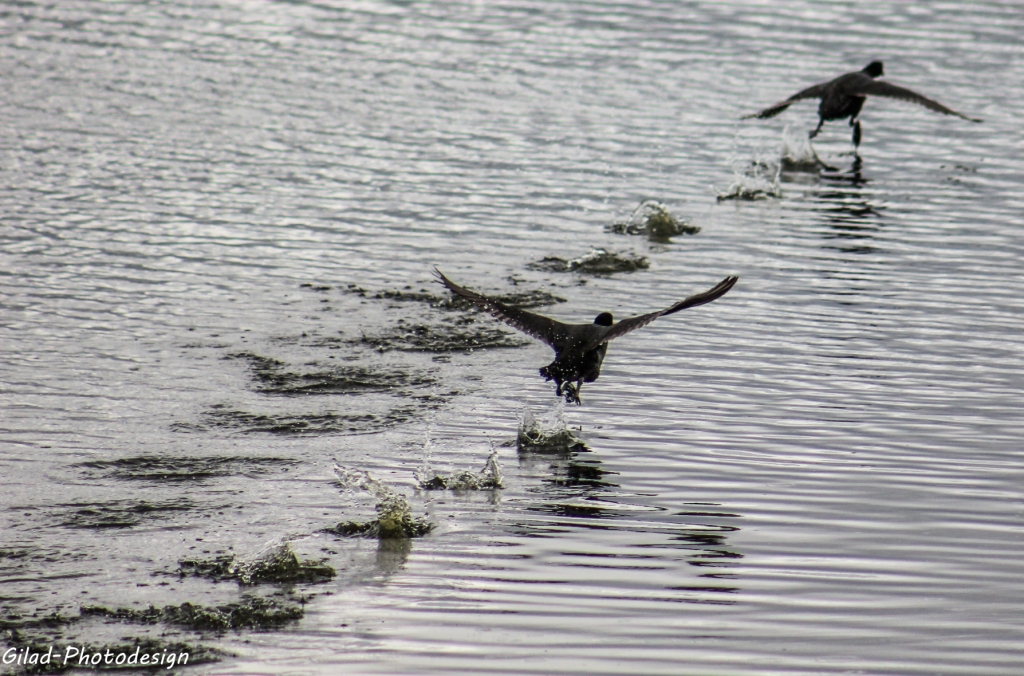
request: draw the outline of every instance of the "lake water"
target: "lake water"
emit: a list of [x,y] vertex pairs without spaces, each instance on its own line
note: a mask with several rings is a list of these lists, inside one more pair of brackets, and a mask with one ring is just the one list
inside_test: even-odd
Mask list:
[[[1024,674],[1024,133],[1024,15],[1016,3],[517,2],[11,2],[0,8],[0,182],[0,626],[9,645],[185,644],[222,652],[191,673]],[[562,408],[536,370],[551,359],[548,347],[504,334],[487,315],[433,307],[432,266],[481,293],[546,292],[564,300],[536,311],[583,323],[605,309],[620,317],[658,309],[736,273],[741,281],[721,301],[665,318],[612,344],[600,380],[583,387],[583,406]],[[817,123],[815,103],[800,103],[774,120],[738,120],[805,87],[875,60],[884,60],[887,78],[985,122],[977,125],[894,100],[868,100],[858,166],[845,122],[827,123],[814,148],[835,171],[780,169],[780,157]],[[323,559],[338,575],[318,584],[244,586],[178,574],[181,560],[252,554],[285,539],[302,558]],[[237,603],[259,597],[302,606],[303,616],[270,630],[196,631],[82,611]],[[431,533],[411,540],[340,536],[322,529],[375,515],[372,495],[337,485],[333,464],[364,471],[406,496]],[[662,242],[607,231],[650,199],[701,231]],[[478,471],[494,450],[504,476],[500,491],[419,491],[416,470]],[[606,275],[552,271],[544,257],[577,258],[596,248],[648,260],[647,269]],[[582,444],[556,451],[516,446],[517,429],[526,415],[563,420]],[[495,349],[465,349],[472,339],[497,341]],[[742,191],[765,199],[718,199]]]

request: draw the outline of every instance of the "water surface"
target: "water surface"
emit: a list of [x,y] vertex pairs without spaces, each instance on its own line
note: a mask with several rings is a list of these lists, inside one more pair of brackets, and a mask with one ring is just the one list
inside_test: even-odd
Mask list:
[[[57,643],[165,635],[232,654],[196,673],[315,673],[1018,674],[1024,666],[1022,515],[1024,372],[1021,91],[1024,20],[1014,4],[788,3],[175,3],[22,2],[0,12],[4,134],[0,135],[0,384],[0,607],[8,621],[81,609],[227,603],[273,590],[171,576],[183,558],[252,553],[280,538],[339,571],[331,582],[290,588],[306,615],[276,631],[208,633],[92,621],[69,625]],[[620,317],[661,308],[735,273],[741,281],[722,301],[666,318],[612,345],[601,377],[564,416],[584,445],[557,454],[515,447],[522,412],[552,413],[553,388],[535,374],[551,357],[547,347],[497,333],[488,317],[430,306],[432,266],[483,293],[545,292],[562,299],[539,310],[575,322],[607,309]],[[986,121],[979,126],[892,100],[866,103],[860,168],[854,171],[847,125],[828,123],[814,147],[837,172],[778,171],[784,145],[817,124],[814,103],[799,104],[772,121],[739,121],[738,117],[876,58],[885,61],[887,78]],[[340,538],[320,529],[373,514],[372,499],[334,485],[334,461],[367,471],[408,495],[416,515],[436,525],[428,536],[404,541]],[[503,491],[417,491],[415,473],[426,460],[439,471],[479,470],[494,447],[505,477]],[[701,231],[659,243],[606,230],[652,199]],[[575,259],[597,248],[648,259],[649,268],[612,276],[554,272],[533,265],[547,256]],[[735,186],[770,187],[771,199],[718,201]],[[467,337],[500,344],[492,349],[452,349]]]

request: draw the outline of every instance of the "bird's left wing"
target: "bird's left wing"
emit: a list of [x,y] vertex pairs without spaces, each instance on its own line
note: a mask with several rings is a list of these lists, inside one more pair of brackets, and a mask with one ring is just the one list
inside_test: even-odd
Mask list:
[[603,335],[598,344],[612,340],[644,326],[661,317],[689,308],[709,303],[723,296],[734,286],[738,279],[735,275],[726,278],[716,286],[706,291],[689,297],[663,310],[625,319],[611,326]]
[[457,285],[435,267],[434,272],[440,283],[457,295],[469,301],[481,309],[516,329],[541,341],[558,350],[566,335],[565,325],[558,321],[505,304]]
[[972,122],[981,122],[982,120],[969,117],[951,109],[935,101],[903,87],[886,82],[867,79],[858,89],[861,94],[886,97],[919,104],[929,109],[943,114],[956,116]]
[[825,92],[827,83],[819,83],[803,90],[795,94],[788,98],[758,112],[741,117],[740,119],[748,119],[752,118],[765,119],[774,117],[780,114],[784,111],[791,105],[799,100],[815,98],[820,98]]

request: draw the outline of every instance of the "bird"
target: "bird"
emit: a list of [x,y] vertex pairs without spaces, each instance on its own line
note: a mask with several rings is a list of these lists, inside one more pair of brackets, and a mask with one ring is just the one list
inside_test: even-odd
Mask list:
[[820,99],[818,125],[808,136],[813,139],[819,132],[825,122],[849,118],[853,133],[852,139],[855,148],[859,148],[861,137],[861,126],[858,117],[867,96],[881,96],[916,103],[939,113],[956,116],[969,121],[978,122],[982,120],[964,115],[913,91],[888,82],[883,82],[876,79],[884,74],[883,61],[873,61],[861,70],[846,73],[832,80],[811,86],[759,112],[744,116],[740,119],[767,119],[780,114],[795,102],[806,99]]
[[567,402],[581,405],[580,392],[583,383],[589,383],[597,380],[610,341],[646,325],[661,317],[714,301],[724,295],[736,284],[738,277],[731,275],[709,290],[693,295],[662,310],[632,317],[616,322],[610,312],[600,312],[591,324],[569,324],[505,304],[455,284],[435,267],[434,272],[438,282],[454,293],[501,321],[524,333],[545,343],[556,351],[554,361],[539,370],[545,380],[556,382],[556,396],[563,396]]

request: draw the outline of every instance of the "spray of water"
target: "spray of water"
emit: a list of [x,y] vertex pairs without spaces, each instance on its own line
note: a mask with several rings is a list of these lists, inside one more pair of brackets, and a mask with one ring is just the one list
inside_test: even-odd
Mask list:
[[569,449],[580,442],[571,432],[566,422],[563,400],[559,399],[552,408],[539,417],[535,416],[531,410],[526,407],[520,415],[520,421],[517,439],[517,443],[520,449],[548,449],[552,450]]
[[341,523],[330,531],[342,535],[360,535],[389,538],[418,537],[432,530],[433,524],[413,518],[410,504],[402,495],[373,477],[367,471],[354,469],[335,463],[334,470],[340,487],[346,491],[364,491],[370,493],[376,500],[375,508],[377,513],[377,519],[363,523],[350,521]]
[[738,161],[733,164],[734,181],[727,190],[717,196],[718,201],[735,200],[753,201],[780,197],[782,193],[779,178],[781,170],[781,164],[776,160],[758,153],[753,161]]
[[787,126],[783,133],[781,155],[781,168],[786,171],[819,173],[822,169],[832,169],[821,160],[806,133],[795,133]]
[[415,474],[421,488],[429,490],[488,490],[502,488],[502,475],[496,452],[493,448],[483,468],[479,473],[466,470],[459,471],[449,475],[444,475],[433,472],[427,464]]
[[299,559],[288,539],[278,539],[270,542],[257,552],[249,556],[231,559],[226,568],[221,568],[219,572],[208,563],[205,569],[205,574],[216,579],[235,579],[242,584],[251,585],[263,582],[315,582],[333,578],[336,574],[334,569],[322,562]]

